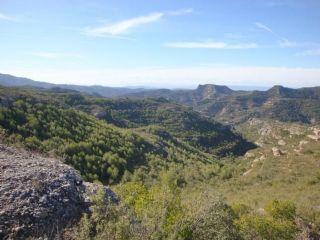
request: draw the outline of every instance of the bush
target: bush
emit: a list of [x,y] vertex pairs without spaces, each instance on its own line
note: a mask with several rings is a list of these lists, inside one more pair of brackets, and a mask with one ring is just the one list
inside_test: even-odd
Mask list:
[[178,224],[177,231],[174,239],[189,240],[205,240],[209,239],[224,240],[237,240],[241,238],[233,222],[234,220],[234,213],[230,207],[220,199],[213,199],[206,203],[204,207],[193,216],[189,219],[187,219]]
[[265,209],[267,213],[271,216],[276,219],[290,220],[293,221],[296,215],[296,207],[294,203],[288,201],[284,201],[274,200],[272,201],[266,205]]
[[25,145],[28,149],[33,150],[37,150],[39,149],[41,145],[41,141],[40,141],[34,136],[30,137],[29,137],[25,139]]
[[297,233],[297,229],[293,222],[284,220],[276,219],[268,216],[264,216],[249,214],[250,215],[245,215],[240,218],[236,223],[242,235],[246,239],[250,239],[273,240],[293,240]]
[[75,231],[75,239],[85,240],[90,239],[95,239],[99,240],[106,239],[111,240],[144,239],[148,239],[148,235],[143,227],[128,208],[121,204],[114,203],[110,201],[107,204],[105,200],[105,195],[103,191],[100,191],[97,195],[92,198],[93,205],[92,208],[92,212],[90,215],[86,214],[82,217],[79,224]]
[[274,200],[267,204],[265,208],[267,214],[258,214],[254,212],[245,213],[242,215],[240,214],[238,219],[235,222],[241,234],[244,239],[250,239],[273,240],[290,240],[295,238],[298,233],[298,229],[294,222],[296,215],[296,208],[294,204],[290,202],[286,201],[282,201]]

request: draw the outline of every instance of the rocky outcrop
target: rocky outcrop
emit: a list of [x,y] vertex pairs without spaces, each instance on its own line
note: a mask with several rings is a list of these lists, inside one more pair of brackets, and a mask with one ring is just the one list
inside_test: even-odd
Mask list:
[[250,151],[246,152],[244,156],[246,157],[244,158],[251,158],[255,157],[255,154],[252,152],[248,152]]
[[281,138],[278,142],[278,145],[283,146],[287,145],[285,144],[287,143],[283,140]]
[[285,153],[278,148],[277,147],[273,147],[272,150],[274,156],[277,157],[278,157],[284,154]]
[[77,171],[54,158],[45,158],[38,154],[30,153],[23,150],[19,150],[0,144],[0,239],[24,239],[31,236],[35,237],[40,236],[45,236],[50,239],[63,228],[71,225],[78,220],[82,213],[90,211],[90,203],[89,196],[95,193],[99,188],[103,188],[106,192],[107,200],[116,200],[115,194],[109,189],[97,184],[85,183]]
[[310,138],[311,139],[312,139],[316,141],[319,141],[320,139],[320,129],[314,127],[313,129],[312,127],[313,133],[312,135],[308,135],[306,136]]

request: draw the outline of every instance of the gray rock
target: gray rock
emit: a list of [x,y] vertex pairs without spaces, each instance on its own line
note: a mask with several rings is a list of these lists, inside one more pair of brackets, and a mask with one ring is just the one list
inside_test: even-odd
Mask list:
[[103,188],[106,193],[106,201],[117,201],[117,197],[109,188],[96,184],[83,182],[79,173],[71,167],[62,163],[57,159],[44,157],[40,155],[8,147],[0,143],[0,239],[24,239],[28,237],[40,237],[45,236],[49,239],[53,238],[57,231],[76,222],[80,218],[83,213],[90,211],[90,196],[98,191],[99,188]]

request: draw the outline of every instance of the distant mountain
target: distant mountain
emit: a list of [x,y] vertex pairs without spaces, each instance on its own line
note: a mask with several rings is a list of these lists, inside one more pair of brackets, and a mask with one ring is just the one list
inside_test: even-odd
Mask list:
[[19,86],[43,88],[55,92],[72,92],[76,91],[85,93],[96,96],[111,98],[131,98],[135,99],[154,98],[161,98],[181,104],[193,107],[193,109],[224,123],[231,124],[240,123],[252,117],[270,118],[282,121],[310,123],[320,121],[320,87],[313,87],[296,89],[288,88],[281,86],[275,86],[265,91],[255,91],[233,90],[226,86],[208,84],[200,85],[195,89],[178,89],[174,90],[166,89],[151,89],[139,88],[135,89],[129,88],[118,88],[99,86],[84,86],[76,85],[56,84],[34,81],[30,79],[15,77],[10,75],[0,74],[0,85],[7,86]]
[[0,85],[10,87],[16,86],[21,87],[21,86],[28,87],[32,87],[48,89],[53,89],[58,91],[62,89],[73,90],[85,93],[92,95],[101,96],[111,98],[126,94],[134,93],[139,92],[146,89],[140,88],[124,88],[108,87],[96,85],[90,86],[73,85],[63,84],[54,84],[45,82],[35,81],[27,78],[17,77],[11,75],[5,74],[0,74]]
[[196,106],[200,102],[210,99],[215,99],[223,96],[232,94],[234,91],[229,88],[225,86],[222,86],[210,84],[206,84],[204,85],[200,85],[194,90],[178,90],[162,89],[150,90],[133,93],[126,94],[122,96],[134,98],[163,98],[191,106]]
[[194,90],[172,90],[164,89],[127,94],[126,97],[143,98],[151,97],[156,98],[164,98],[185,105],[192,106],[195,110],[200,111],[222,122],[230,124],[239,123],[244,121],[251,117],[255,117],[270,118],[283,121],[294,122],[301,122],[308,123],[320,121],[320,87],[316,87],[296,89],[287,88],[282,86],[275,86],[266,91],[236,91],[224,86],[208,84],[204,85],[200,85]]

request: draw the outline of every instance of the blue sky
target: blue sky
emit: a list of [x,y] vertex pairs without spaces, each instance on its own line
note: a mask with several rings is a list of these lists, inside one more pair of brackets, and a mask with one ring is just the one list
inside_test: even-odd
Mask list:
[[33,0],[0,0],[0,72],[51,82],[90,85],[96,84],[113,86],[193,87],[200,83],[210,83],[231,85],[269,86],[277,84],[294,87],[311,86],[320,85],[320,0],[228,0],[224,1],[210,0],[143,0],[127,1],[115,0],[64,0],[47,1]]

